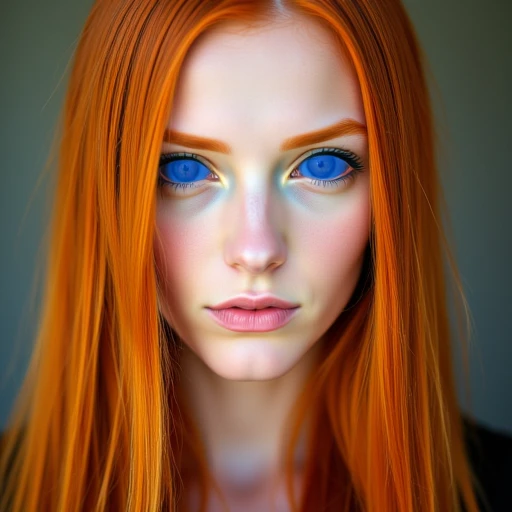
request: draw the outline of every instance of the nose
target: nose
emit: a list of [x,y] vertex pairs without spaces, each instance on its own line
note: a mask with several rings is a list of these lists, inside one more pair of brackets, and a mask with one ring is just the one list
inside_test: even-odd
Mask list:
[[235,200],[235,209],[230,211],[232,218],[229,224],[231,227],[225,244],[224,259],[228,265],[253,275],[276,269],[286,261],[286,247],[283,235],[280,231],[274,217],[279,216],[279,211],[272,211],[269,194],[261,191],[241,195],[240,199]]

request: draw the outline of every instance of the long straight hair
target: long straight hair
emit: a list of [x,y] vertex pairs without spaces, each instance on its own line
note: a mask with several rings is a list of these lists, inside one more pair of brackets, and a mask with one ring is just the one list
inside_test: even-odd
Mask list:
[[476,511],[475,484],[467,457],[452,372],[443,265],[444,238],[440,218],[441,209],[429,99],[418,44],[400,0],[300,0],[275,3],[246,0],[97,0],[84,28],[75,57],[62,124],[63,132],[43,312],[33,359],[7,437],[2,470],[7,483],[3,505],[14,511],[152,511],[185,509],[183,453],[193,459],[202,491],[201,510],[206,508],[208,489],[214,486],[196,429],[177,401],[176,354],[169,339],[169,328],[159,315],[157,300],[158,285],[153,254],[157,170],[162,138],[169,116],[181,66],[192,43],[210,27],[229,20],[267,21],[287,10],[312,17],[331,30],[353,63],[360,85],[368,130],[372,227],[365,268],[351,303],[328,331],[325,357],[296,405],[290,437],[288,475],[293,451],[306,411],[314,413],[302,489],[297,496],[290,476],[288,490],[293,509],[304,512],[323,510],[435,511],[458,510]]

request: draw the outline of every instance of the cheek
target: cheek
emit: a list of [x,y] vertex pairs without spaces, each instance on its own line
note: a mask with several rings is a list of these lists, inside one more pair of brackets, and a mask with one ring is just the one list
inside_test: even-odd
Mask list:
[[191,293],[193,280],[201,277],[200,269],[205,267],[211,245],[213,234],[208,222],[203,219],[186,220],[173,212],[169,212],[165,207],[160,207],[157,213],[156,224],[157,232],[154,242],[155,261],[159,278],[160,285],[165,295],[165,301],[170,309],[179,308],[178,297],[180,302]]
[[357,265],[360,259],[368,241],[369,232],[368,215],[355,215],[345,216],[338,220],[328,223],[326,227],[317,231],[316,235],[312,236],[312,241],[314,241],[315,259],[321,261],[323,267],[327,270],[334,272],[344,272],[351,269],[352,265]]
[[166,190],[162,188],[157,204],[156,221],[157,234],[154,247],[158,268],[167,269],[170,278],[180,270],[185,271],[193,266],[197,260],[201,261],[206,246],[213,234],[210,228],[213,224],[211,217],[211,209],[215,202],[216,194],[213,188],[193,197],[182,200],[174,200],[166,196]]
[[331,212],[327,215],[301,220],[301,235],[298,242],[297,255],[300,271],[312,284],[315,298],[323,303],[334,304],[344,308],[344,302],[348,301],[357,283],[364,257],[364,252],[368,242],[370,229],[369,201],[366,194],[361,194],[350,204],[336,212]]

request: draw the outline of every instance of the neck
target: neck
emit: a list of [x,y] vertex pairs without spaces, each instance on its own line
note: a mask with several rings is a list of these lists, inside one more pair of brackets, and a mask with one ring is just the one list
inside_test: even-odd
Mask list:
[[[215,374],[189,349],[185,348],[181,359],[182,387],[188,409],[201,434],[210,471],[221,488],[243,490],[254,489],[270,481],[275,481],[283,476],[282,456],[287,440],[287,431],[289,416],[313,369],[316,365],[321,344],[319,342],[296,366],[284,375],[268,381],[234,381],[225,379]],[[304,431],[294,454],[297,468],[301,466],[305,456]]]

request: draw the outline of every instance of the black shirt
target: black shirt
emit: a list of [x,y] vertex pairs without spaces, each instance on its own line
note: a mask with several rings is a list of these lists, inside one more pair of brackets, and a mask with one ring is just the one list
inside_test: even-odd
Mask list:
[[483,501],[479,500],[480,511],[491,512],[512,512],[512,436],[486,427],[481,424],[472,424],[467,419],[464,423],[466,443],[472,468],[484,491],[490,509],[485,507]]

